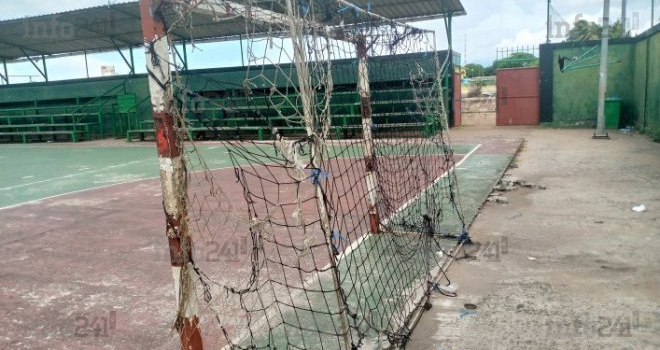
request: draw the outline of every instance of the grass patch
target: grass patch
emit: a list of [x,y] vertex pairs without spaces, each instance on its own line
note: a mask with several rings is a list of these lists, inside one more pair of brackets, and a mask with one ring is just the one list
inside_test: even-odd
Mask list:
[[656,142],[660,142],[660,128],[658,127],[654,128],[648,128],[643,131],[643,133],[649,137],[652,141]]

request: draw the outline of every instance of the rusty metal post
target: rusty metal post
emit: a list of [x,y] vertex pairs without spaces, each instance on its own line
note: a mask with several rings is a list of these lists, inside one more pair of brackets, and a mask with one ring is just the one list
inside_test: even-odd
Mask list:
[[358,91],[360,99],[360,106],[364,144],[363,149],[365,159],[366,183],[368,193],[369,215],[369,220],[371,233],[376,234],[379,232],[379,226],[380,220],[377,206],[378,200],[378,190],[376,172],[376,159],[373,141],[372,126],[373,126],[372,113],[371,97],[368,72],[367,55],[368,48],[365,35],[360,35],[356,41],[356,47],[358,62]]
[[203,348],[199,323],[197,299],[195,288],[197,277],[192,266],[192,243],[188,229],[186,201],[186,174],[185,161],[182,154],[182,147],[177,137],[174,117],[171,113],[173,94],[169,57],[170,47],[161,9],[162,0],[140,0],[140,9],[146,57],[149,85],[160,168],[160,173],[163,196],[163,204],[166,216],[166,234],[168,239],[173,278],[178,308],[178,314],[175,326],[180,335],[182,350],[202,350]]

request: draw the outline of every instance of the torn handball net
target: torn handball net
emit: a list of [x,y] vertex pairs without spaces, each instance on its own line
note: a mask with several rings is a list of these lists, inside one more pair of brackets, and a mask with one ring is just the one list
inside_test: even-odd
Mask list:
[[[235,1],[203,0],[172,5],[177,19],[167,29],[194,32],[189,13],[202,9],[219,14],[219,18],[244,18],[249,62],[241,88],[212,95],[196,91],[189,72],[175,71],[174,82],[178,142],[186,149],[187,190],[181,194],[187,204],[187,224],[196,246],[214,251],[216,259],[196,254],[189,267],[199,279],[181,279],[180,294],[199,293],[205,341],[220,347],[243,349],[327,349],[354,348],[377,343],[385,347],[405,345],[411,331],[411,316],[425,305],[433,275],[443,261],[441,251],[456,241],[445,239],[465,232],[455,176],[441,81],[447,71],[449,54],[441,60],[435,46],[435,33],[385,19],[344,1],[330,0]],[[219,135],[237,128],[229,126],[237,120],[247,123],[243,131],[267,129],[272,141],[227,141],[212,150],[184,140],[194,131]],[[232,163],[234,184],[228,186],[204,159],[203,152],[227,152]],[[183,302],[178,305],[179,316],[192,306]]]

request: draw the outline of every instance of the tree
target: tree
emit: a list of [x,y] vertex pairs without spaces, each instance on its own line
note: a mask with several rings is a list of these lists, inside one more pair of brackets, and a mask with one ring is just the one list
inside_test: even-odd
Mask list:
[[471,63],[473,64],[469,64],[465,65],[465,69],[467,74],[467,77],[470,78],[482,76],[484,76],[485,70],[485,69],[481,64],[477,64]]
[[[598,40],[602,39],[602,33],[603,27],[595,22],[589,22],[585,20],[582,20],[575,22],[573,28],[570,29],[566,41],[573,42],[579,41]],[[622,24],[620,20],[617,20],[616,22],[610,25],[610,31],[609,38],[621,38],[621,28]],[[623,37],[630,37],[630,32],[626,32]]]
[[510,53],[509,57],[497,60],[493,64],[494,69],[510,68],[529,67],[539,66],[539,59],[532,54],[527,53],[523,52],[515,52],[511,54]]

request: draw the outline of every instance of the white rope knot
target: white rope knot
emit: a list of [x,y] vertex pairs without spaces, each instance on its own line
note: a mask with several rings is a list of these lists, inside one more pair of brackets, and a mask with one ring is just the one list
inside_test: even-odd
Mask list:
[[271,221],[271,216],[267,216],[263,219],[253,218],[250,222],[250,230],[259,236],[263,238],[268,240],[272,237],[272,233],[266,229],[266,224]]

